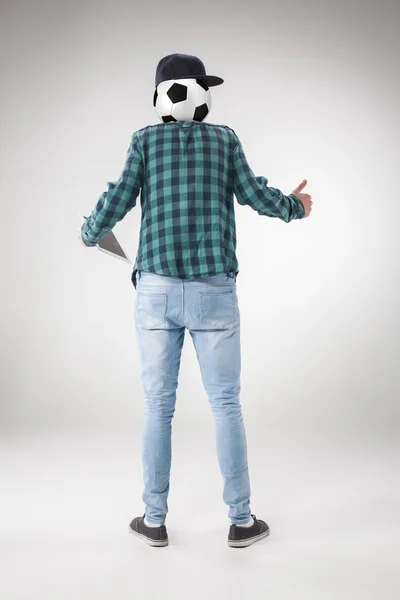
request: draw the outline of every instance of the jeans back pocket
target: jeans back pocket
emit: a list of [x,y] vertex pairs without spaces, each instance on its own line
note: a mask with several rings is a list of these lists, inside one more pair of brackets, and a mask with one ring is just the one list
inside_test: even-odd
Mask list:
[[204,324],[214,328],[223,328],[230,324],[236,317],[236,294],[235,290],[231,289],[223,292],[199,292],[200,296],[200,301],[201,319]]
[[167,294],[162,292],[144,291],[137,291],[136,305],[137,313],[137,320],[139,324],[148,329],[156,328],[166,323],[167,298]]

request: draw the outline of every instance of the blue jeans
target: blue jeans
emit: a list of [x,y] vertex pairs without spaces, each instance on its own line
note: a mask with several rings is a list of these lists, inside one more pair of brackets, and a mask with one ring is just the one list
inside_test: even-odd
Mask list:
[[239,400],[241,363],[240,340],[240,316],[236,286],[236,277],[234,272],[189,280],[142,271],[138,271],[134,316],[141,363],[141,376],[145,397],[145,416],[142,446],[144,489],[142,498],[145,504],[146,519],[152,523],[164,523],[168,512],[168,499],[171,464],[171,423],[175,409],[181,353],[186,327],[192,337],[200,368],[203,383],[214,418],[218,461],[223,480],[223,500],[229,508],[228,516],[233,524],[247,523],[251,515],[250,506],[250,485],[247,458],[247,445],[241,405]]

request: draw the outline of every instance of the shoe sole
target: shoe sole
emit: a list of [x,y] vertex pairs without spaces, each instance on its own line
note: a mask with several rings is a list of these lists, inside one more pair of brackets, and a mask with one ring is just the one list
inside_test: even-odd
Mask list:
[[269,535],[270,531],[270,529],[269,529],[264,532],[263,533],[248,539],[244,540],[232,540],[228,539],[228,545],[231,547],[238,547],[236,548],[244,547],[248,546],[258,541],[263,539]]
[[129,526],[129,531],[134,535],[144,540],[148,545],[158,547],[167,546],[168,544],[168,540],[151,540],[142,534],[139,533],[135,531]]

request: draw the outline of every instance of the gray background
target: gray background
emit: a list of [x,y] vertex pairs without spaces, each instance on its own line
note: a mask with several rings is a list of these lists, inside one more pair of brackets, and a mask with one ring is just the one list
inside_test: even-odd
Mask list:
[[[1,1],[1,206],[3,250],[1,310],[1,558],[5,572],[0,584],[6,599],[139,598],[253,598],[259,592],[278,600],[293,598],[398,598],[399,537],[399,298],[398,189],[399,5],[395,2],[233,2],[37,2]],[[155,70],[160,58],[176,51],[201,57],[208,73],[224,77],[225,83],[212,89],[212,109],[206,121],[230,125],[238,133],[253,171],[288,195],[305,177],[314,202],[311,217],[291,223],[265,218],[235,202],[240,270],[237,281],[242,327],[242,407],[247,430],[253,513],[270,523],[270,537],[240,553],[225,544],[229,526],[215,450],[213,423],[190,335],[185,337],[173,429],[173,459],[168,519],[170,546],[161,552],[128,535],[129,520],[143,512],[141,458],[143,398],[133,316],[135,292],[130,280],[131,266],[79,243],[77,211],[89,215],[107,184],[120,176],[132,132],[159,119],[152,104]],[[114,229],[129,255],[135,259],[140,225],[140,202]]]

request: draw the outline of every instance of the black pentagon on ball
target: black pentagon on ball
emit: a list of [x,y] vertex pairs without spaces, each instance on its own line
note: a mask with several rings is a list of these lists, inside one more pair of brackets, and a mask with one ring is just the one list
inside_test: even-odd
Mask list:
[[203,104],[195,109],[193,120],[198,121],[202,121],[207,115],[209,111],[207,104]]
[[180,84],[174,83],[169,89],[167,93],[168,96],[172,102],[173,103],[178,103],[186,100],[187,98],[187,86]]
[[167,116],[162,116],[162,121],[166,123],[166,122],[177,121],[177,119],[176,119],[171,115]]
[[156,102],[158,95],[158,91],[156,87],[153,98],[153,105],[155,108],[156,104]]

